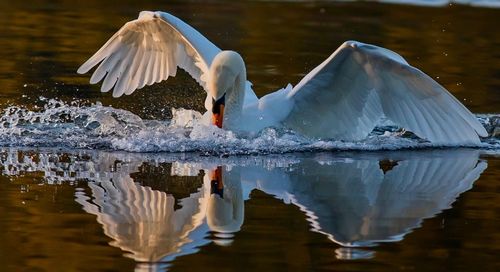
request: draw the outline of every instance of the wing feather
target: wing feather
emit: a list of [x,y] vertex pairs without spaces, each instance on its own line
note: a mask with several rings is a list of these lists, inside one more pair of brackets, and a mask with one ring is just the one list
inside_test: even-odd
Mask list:
[[487,137],[487,132],[474,115],[443,87],[421,71],[411,66],[399,55],[387,49],[357,42],[351,41],[345,43],[326,60],[304,77],[288,96],[294,105],[284,124],[293,129],[313,137],[349,140],[359,140],[365,138],[373,129],[383,115],[400,126],[413,132],[420,137],[439,144],[476,144],[480,142],[479,136]]
[[159,71],[160,77],[158,82],[162,80],[160,79],[164,77],[168,74],[165,72],[166,66],[165,59],[165,55],[162,47],[162,51],[159,58]]
[[152,55],[150,51],[145,51],[144,61],[141,64],[139,75],[139,81],[138,88],[140,89],[144,87],[146,85],[148,73],[148,67],[150,60],[152,57]]
[[136,48],[132,48],[132,50],[128,52],[128,53],[123,62],[125,67],[124,68],[123,72],[120,74],[114,89],[113,91],[113,95],[114,97],[118,97],[122,95],[130,82],[130,71],[132,67],[133,62],[136,56],[138,49]]
[[118,60],[113,69],[109,71],[109,72],[105,78],[101,87],[101,91],[104,92],[108,92],[115,84],[118,78],[118,73],[119,75],[120,68],[122,65],[122,60]]
[[[101,63],[96,70],[92,75],[90,79],[90,83],[93,84],[95,84],[102,80],[107,73],[107,71],[105,67],[106,60]],[[112,56],[109,57],[113,57],[113,54]]]
[[132,63],[131,64],[131,68],[129,78],[130,76],[130,83],[129,83],[125,92],[126,95],[129,95],[137,88],[139,84],[139,80],[140,68],[143,62],[144,58],[145,50],[141,50],[139,49],[138,48],[136,57],[134,58]]

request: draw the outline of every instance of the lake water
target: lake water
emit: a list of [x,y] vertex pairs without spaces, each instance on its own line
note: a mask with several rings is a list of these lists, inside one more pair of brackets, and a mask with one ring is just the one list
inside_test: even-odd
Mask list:
[[239,51],[246,61],[249,78],[259,96],[296,82],[326,58],[345,40],[357,40],[390,48],[433,77],[465,104],[491,132],[500,121],[500,9],[497,1],[470,1],[472,5],[460,5],[452,1],[411,1],[420,5],[400,5],[375,2],[269,2],[127,1],[0,1],[0,110],[0,214],[0,271],[247,271],[359,270],[500,271],[500,138],[488,137],[475,147],[435,147],[412,137],[401,136],[391,124],[381,123],[368,139],[360,142],[314,141],[286,131],[269,129],[250,139],[190,124],[178,126],[172,120],[172,107],[176,116],[197,115],[179,108],[203,111],[204,92],[186,73],[118,99],[99,92],[99,86],[88,85],[89,75],[76,75],[76,69],[122,25],[136,17],[141,10],[164,10],[184,19],[220,47]]

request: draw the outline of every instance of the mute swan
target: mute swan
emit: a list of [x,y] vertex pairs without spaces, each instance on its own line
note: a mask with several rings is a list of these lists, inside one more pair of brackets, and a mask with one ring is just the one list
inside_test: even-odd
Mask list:
[[480,142],[479,136],[486,137],[487,132],[470,111],[455,98],[443,87],[421,71],[411,66],[399,55],[387,49],[354,41],[346,41],[327,59],[307,75],[293,89],[290,84],[285,88],[258,99],[247,80],[245,64],[241,56],[233,51],[222,51],[192,27],[168,13],[143,11],[136,20],[128,22],[115,34],[89,59],[78,69],[78,73],[85,73],[100,63],[90,79],[91,85],[103,80],[101,91],[107,92],[113,88],[113,96],[129,95],[137,89],[165,80],[176,74],[177,66],[185,70],[207,91],[205,119],[209,120],[212,112],[212,122],[219,127],[237,132],[256,133],[267,127],[282,127],[296,131],[308,137],[347,140],[360,140],[367,137],[382,117],[386,117],[398,125],[411,131],[420,137],[438,144],[476,144]]

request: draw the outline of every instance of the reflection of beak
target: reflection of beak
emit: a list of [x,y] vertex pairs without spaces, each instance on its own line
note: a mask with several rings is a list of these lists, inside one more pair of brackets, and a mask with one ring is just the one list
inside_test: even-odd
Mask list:
[[222,128],[224,111],[225,103],[225,93],[223,96],[216,101],[213,99],[212,113],[213,113],[212,121],[217,127]]
[[222,167],[220,166],[218,166],[215,170],[211,171],[210,175],[211,179],[211,190],[210,188],[211,194],[216,194],[223,198],[223,190],[222,171]]

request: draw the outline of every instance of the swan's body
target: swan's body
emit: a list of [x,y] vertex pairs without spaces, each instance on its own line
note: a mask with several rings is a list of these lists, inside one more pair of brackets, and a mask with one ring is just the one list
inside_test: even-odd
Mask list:
[[238,132],[256,133],[267,127],[286,127],[309,137],[348,140],[361,140],[371,132],[381,118],[385,117],[397,124],[434,143],[445,144],[475,144],[480,142],[479,136],[487,137],[487,133],[472,113],[445,89],[421,71],[409,65],[401,56],[384,48],[352,41],[345,42],[327,59],[307,75],[293,89],[291,85],[258,99],[247,80],[244,61],[238,53],[231,51],[222,51],[197,31],[176,17],[164,12],[141,12],[139,18],[126,24],[93,56],[79,68],[78,73],[85,73],[101,62],[91,78],[90,83],[96,83],[104,79],[101,90],[106,92],[113,88],[113,97],[120,96],[175,75],[177,67],[184,69],[207,91],[206,109],[213,112],[213,122],[222,128]]

